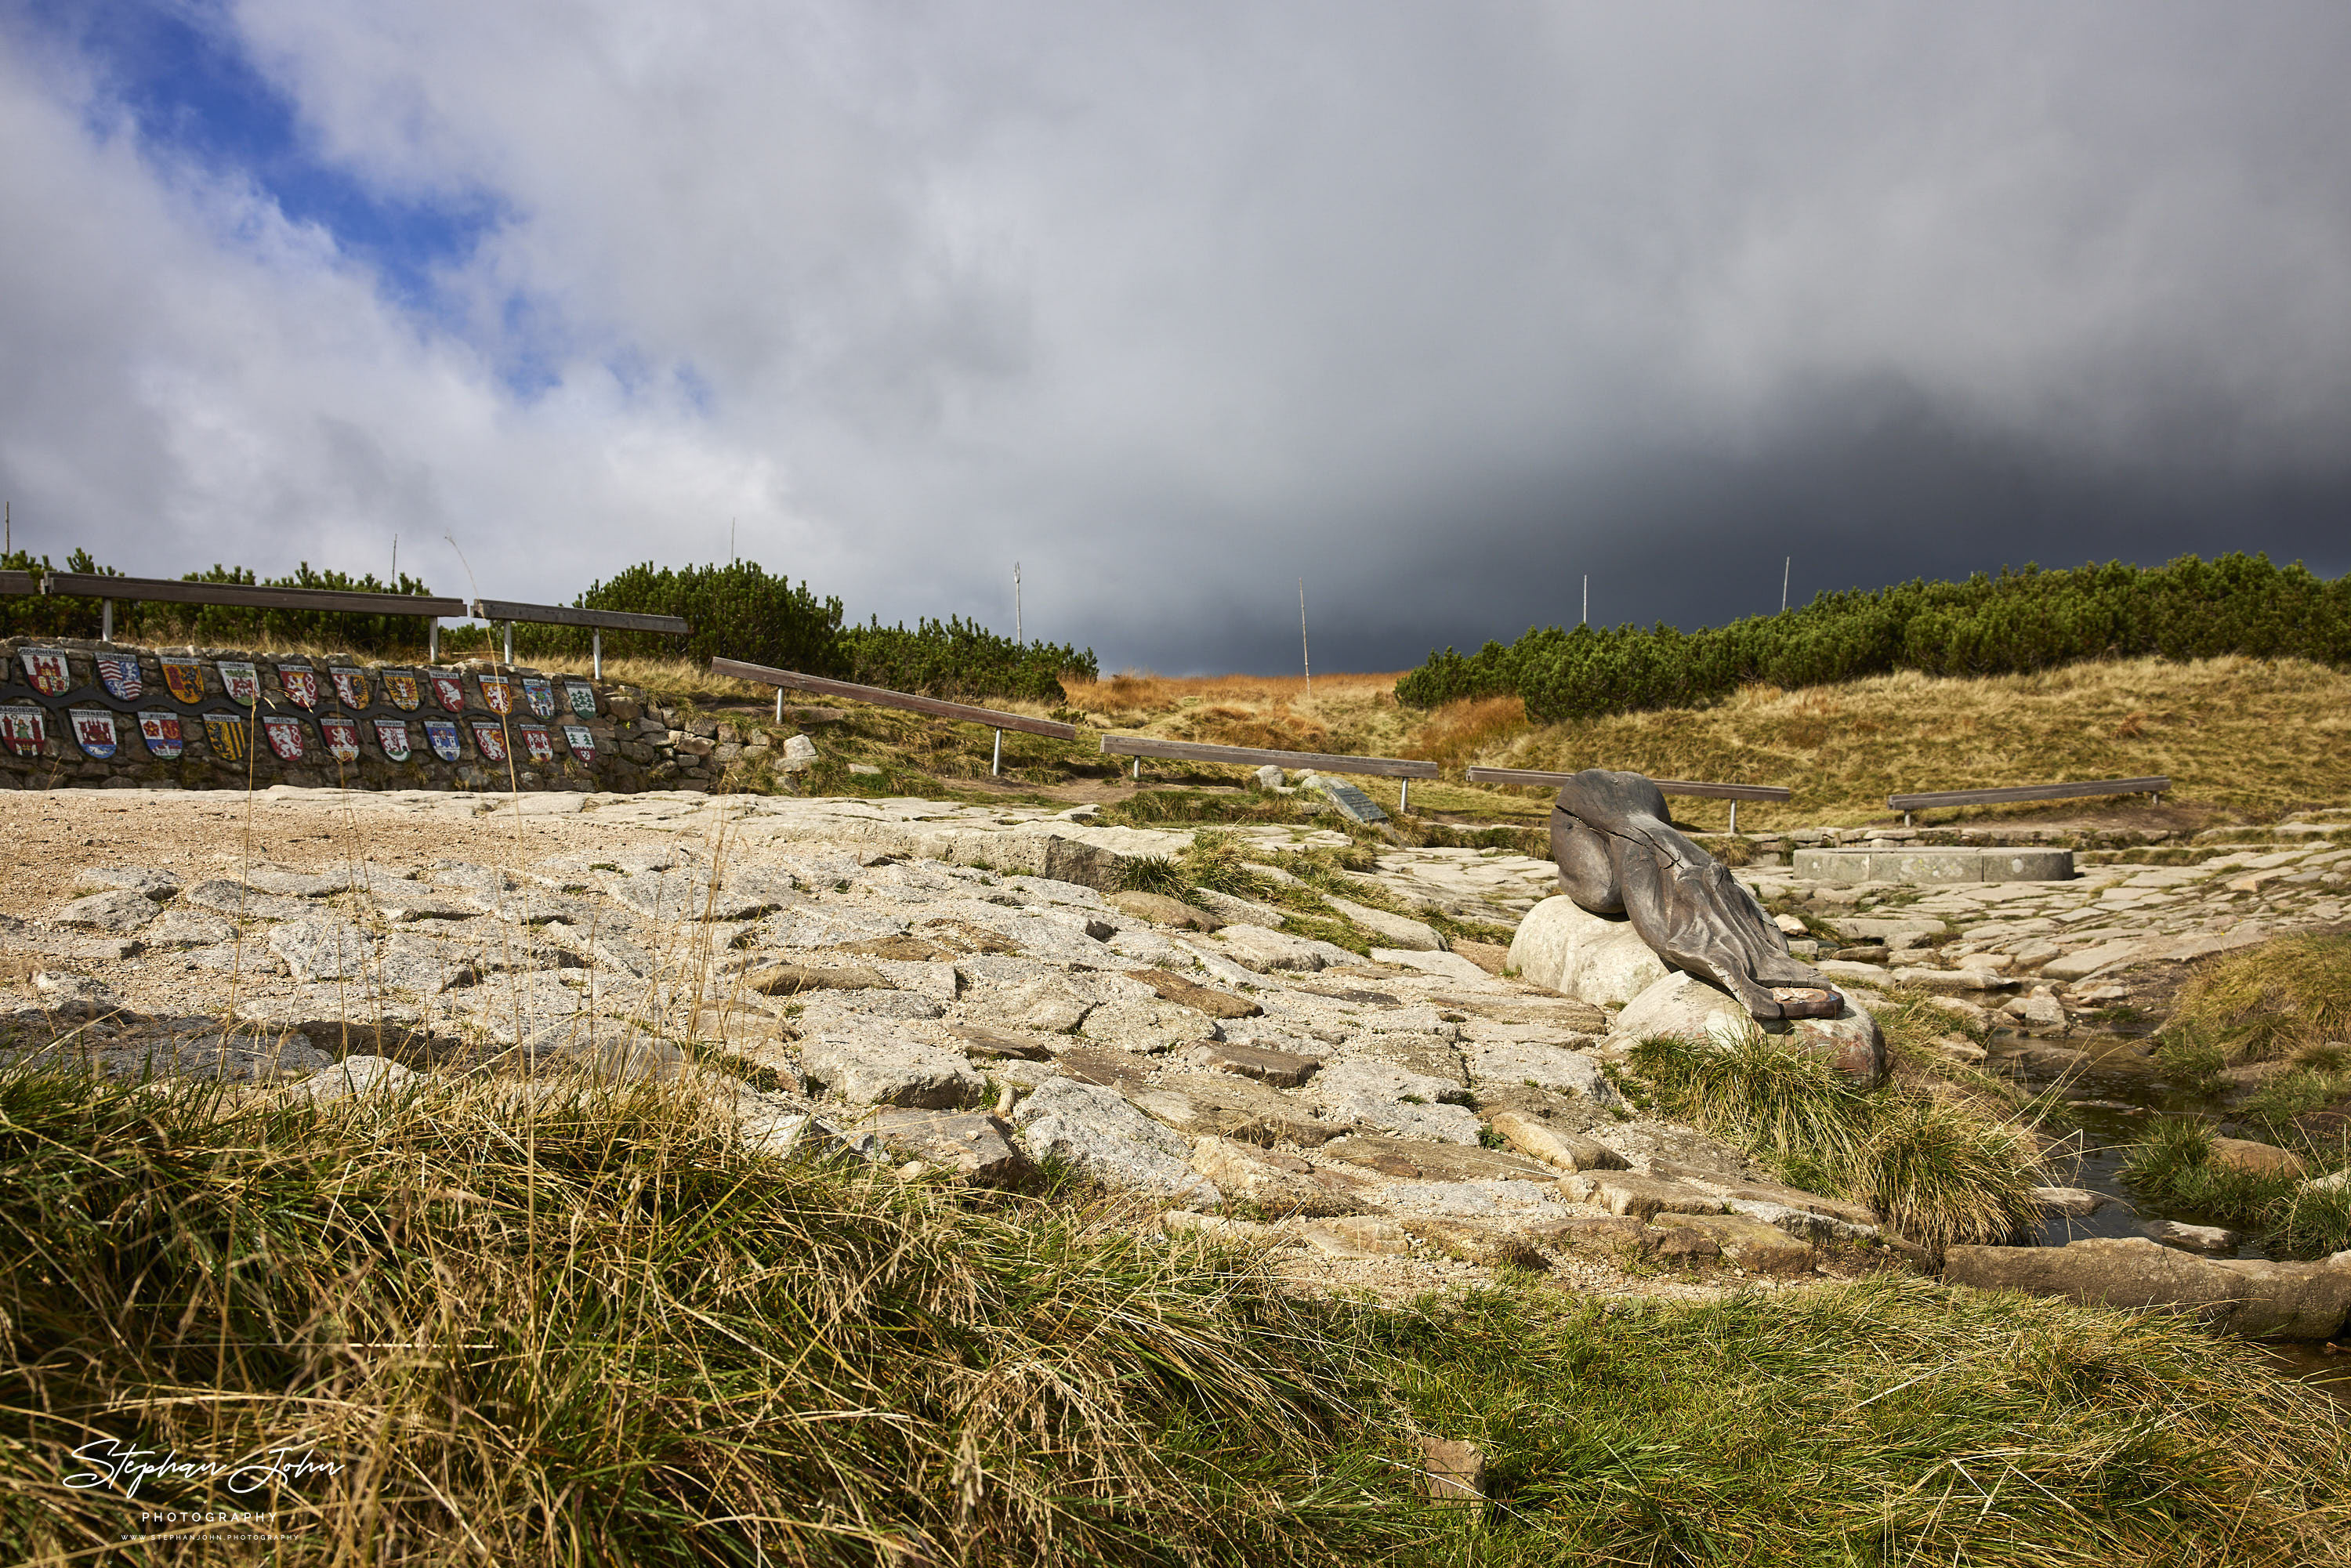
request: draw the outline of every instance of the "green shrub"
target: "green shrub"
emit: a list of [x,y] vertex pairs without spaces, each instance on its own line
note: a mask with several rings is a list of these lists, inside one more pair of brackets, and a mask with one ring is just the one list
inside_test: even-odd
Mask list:
[[1994,674],[2046,669],[2086,659],[2153,655],[2179,660],[2231,654],[2304,658],[2339,667],[2351,660],[2351,577],[2325,580],[2297,564],[2278,568],[2264,556],[2229,554],[2210,561],[2189,556],[2150,570],[2116,562],[2048,572],[2034,567],[1950,583],[1917,580],[1884,589],[1823,593],[1802,608],[1687,633],[1661,622],[1653,628],[1533,628],[1509,647],[1491,641],[1466,658],[1448,648],[1398,682],[1398,700],[1423,708],[1458,699],[1517,695],[1538,722],[1704,704],[1757,681],[1790,688],[1846,681],[1909,668],[1933,674]]
[[1098,664],[1092,651],[1038,642],[1024,645],[955,616],[945,622],[925,618],[910,632],[902,624],[883,628],[876,618],[865,627],[850,626],[838,638],[849,678],[864,685],[948,697],[998,697],[1061,704],[1066,699],[1061,681],[1065,673],[1090,682],[1099,675]]

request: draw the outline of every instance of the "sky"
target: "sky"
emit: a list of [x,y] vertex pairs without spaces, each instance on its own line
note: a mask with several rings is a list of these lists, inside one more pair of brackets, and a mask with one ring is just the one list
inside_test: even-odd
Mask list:
[[2351,565],[2351,7],[2325,5],[1605,5],[1363,0],[1033,5],[1026,0],[0,0],[0,484],[17,547],[168,577],[218,562],[387,573],[397,563],[442,592],[559,602],[628,565],[751,559],[886,622],[958,613],[1010,632],[1017,560],[1024,632],[1164,674],[1296,669],[1300,581],[1318,668],[1387,670],[1540,624],[1595,621],[1710,624],[1830,590],[2015,567],[2259,549],[2338,576]]

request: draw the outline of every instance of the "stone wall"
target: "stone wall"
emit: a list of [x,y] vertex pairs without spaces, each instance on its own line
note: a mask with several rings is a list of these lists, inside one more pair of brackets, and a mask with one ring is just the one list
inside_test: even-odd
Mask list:
[[723,770],[711,739],[672,728],[675,717],[640,689],[481,660],[434,667],[225,649],[148,649],[71,640],[0,639],[0,789],[121,788],[240,789],[280,784],[380,789],[504,789],[632,792],[645,789],[708,789]]

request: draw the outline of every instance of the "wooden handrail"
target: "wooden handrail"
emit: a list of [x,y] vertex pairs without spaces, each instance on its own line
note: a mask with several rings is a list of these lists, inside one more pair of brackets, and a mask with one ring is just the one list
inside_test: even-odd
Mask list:
[[1938,807],[2052,800],[2113,794],[2159,794],[2170,791],[2171,780],[2167,777],[2145,777],[2040,785],[1979,789],[1894,795],[1887,797],[1888,808],[1907,812]]
[[[1737,784],[1662,779],[1650,779],[1664,794],[1744,801],[1786,802],[1792,799],[1792,790],[1787,787]],[[1561,787],[1575,777],[1573,773],[1473,766],[1465,770],[1465,781],[1476,783]]]
[[1311,769],[1324,772],[1409,779],[1437,779],[1439,768],[1434,761],[1290,751],[1202,744],[1113,733],[1102,736],[1102,749],[1105,754],[1212,762],[1243,766],[1277,766],[1290,770]]
[[1078,728],[1069,724],[773,668],[725,658],[712,658],[710,669],[713,674],[925,714],[988,727],[1063,739],[1076,739]]
[[427,617],[465,617],[468,612],[465,600],[391,593],[229,584],[51,571],[43,578],[39,591],[47,595],[140,602],[168,602],[329,612]]
[[478,599],[473,603],[472,613],[481,620],[507,622],[518,622],[684,635],[692,630],[686,620],[672,616]]

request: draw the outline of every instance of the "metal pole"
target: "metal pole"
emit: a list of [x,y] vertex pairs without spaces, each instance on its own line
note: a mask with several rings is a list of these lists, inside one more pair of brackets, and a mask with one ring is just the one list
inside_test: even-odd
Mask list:
[[1021,603],[1021,575],[1019,563],[1016,560],[1014,573],[1016,598],[1016,646],[1024,645],[1024,637]]
[[428,618],[428,663],[438,663],[438,636],[439,629],[437,618]]
[[507,621],[504,625],[503,662],[510,666],[513,663],[513,622]]
[[1133,767],[1133,779],[1139,783],[1140,776],[1140,755],[1134,758]]
[[775,692],[775,722],[780,726],[784,718],[784,688],[778,686]]
[[1000,776],[1000,767],[1003,732],[1000,728],[994,731],[994,750],[991,765],[991,776]]
[[1735,836],[1738,832],[1737,815],[1738,817],[1739,801],[1735,799],[1729,802],[1729,831]]
[[1783,589],[1781,613],[1785,614],[1788,604],[1789,574],[1792,568],[1792,556],[1783,558]]
[[1409,793],[1410,779],[1405,779],[1400,781],[1399,816],[1409,814]]
[[1307,634],[1306,603],[1301,577],[1299,580],[1299,594],[1301,612],[1301,659],[1304,674],[1306,697],[1311,701],[1311,658],[1308,652]]
[[[599,680],[602,679],[601,640],[601,629],[593,629],[591,632],[591,654],[593,677]],[[778,693],[778,700],[780,705],[780,687]]]
[[110,599],[101,601],[102,618],[101,635],[101,642],[110,643],[113,640],[113,601]]
[[1587,573],[1583,575],[1583,608],[1579,625],[1588,625],[1589,596],[1589,577]]

